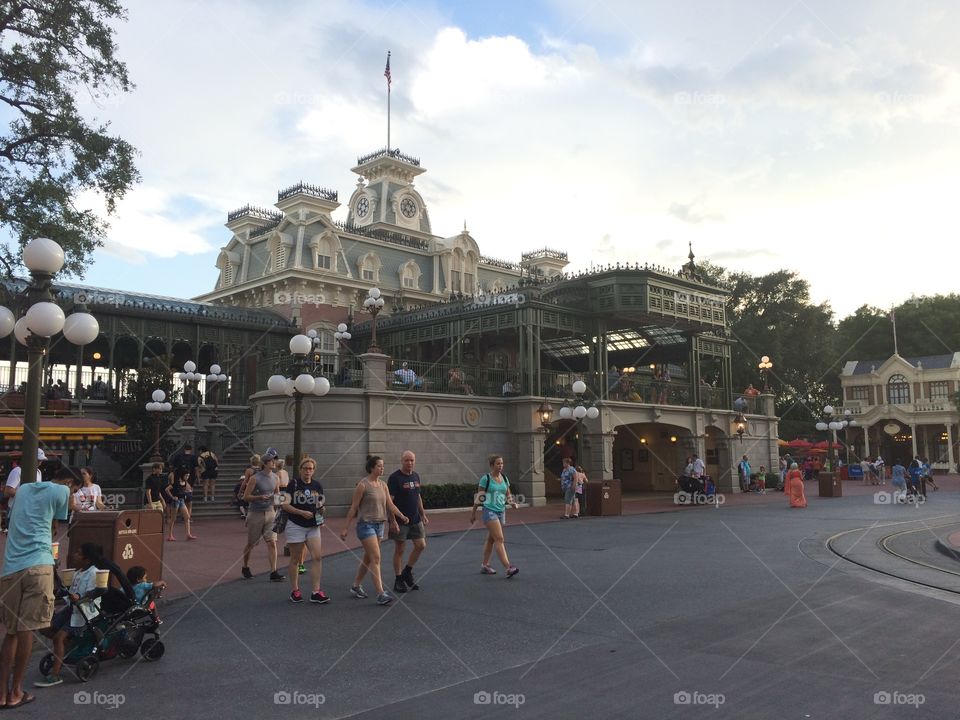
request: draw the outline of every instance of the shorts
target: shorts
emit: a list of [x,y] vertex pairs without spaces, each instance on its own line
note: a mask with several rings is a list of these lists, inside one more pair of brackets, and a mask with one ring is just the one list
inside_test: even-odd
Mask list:
[[167,503],[167,508],[171,509],[175,512],[181,508],[183,508],[185,505],[183,498],[175,497],[170,499]]
[[72,607],[67,605],[54,613],[51,622],[51,629],[56,632],[62,629],[67,629],[69,626],[72,613]]
[[157,510],[163,511],[164,507],[164,503],[161,501],[154,501],[147,504],[148,509]]
[[375,522],[358,521],[356,529],[356,533],[359,540],[363,540],[369,537],[375,536],[382,540],[384,536],[385,521]]
[[501,525],[505,525],[505,511],[500,511],[498,512],[490,509],[484,506],[482,509],[482,521],[485,525],[490,521],[495,519],[499,521]]
[[414,524],[399,525],[399,532],[389,534],[390,539],[398,541],[415,540],[425,538],[425,531],[422,521]]
[[266,509],[252,508],[248,509],[246,519],[245,525],[247,529],[247,544],[251,546],[255,545],[262,539],[267,542],[271,542],[276,541],[276,534],[273,530],[274,523],[276,515],[276,511],[271,507]]
[[21,631],[31,631],[44,629],[50,627],[54,609],[53,580],[53,565],[36,565],[0,578],[0,621],[4,626],[8,635]]
[[314,538],[320,538],[321,534],[321,526],[309,527],[303,527],[288,521],[285,530],[285,539],[288,544],[298,544],[306,542],[306,540]]
[[576,494],[575,490],[575,486],[571,485],[571,486],[564,490],[564,504],[571,504],[574,502]]

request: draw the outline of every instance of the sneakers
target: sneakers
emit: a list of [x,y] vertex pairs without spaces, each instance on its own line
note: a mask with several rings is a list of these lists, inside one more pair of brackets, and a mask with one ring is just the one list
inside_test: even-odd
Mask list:
[[394,601],[394,597],[385,591],[377,596],[377,605],[387,605]]
[[277,571],[272,571],[268,579],[273,582],[280,582],[286,578]]
[[407,586],[402,576],[397,576],[395,580],[394,588],[394,592],[402,594],[407,592]]
[[243,567],[242,568],[242,576],[247,579],[251,579],[253,577],[252,573],[249,568],[250,567],[245,566]]
[[290,601],[294,603],[303,603],[303,597],[301,592],[298,588],[290,593]]
[[52,687],[63,683],[63,680],[61,676],[52,674],[44,676],[39,680],[34,682],[34,687]]
[[409,590],[420,590],[419,585],[415,582],[413,574],[412,569],[405,568],[401,576],[402,581],[403,581]]
[[519,573],[519,568],[511,565],[506,572],[506,578],[509,579],[513,577]]
[[311,594],[310,603],[323,604],[329,602],[329,598],[323,591],[319,591]]
[[488,564],[483,564],[481,567],[481,574],[490,575],[495,575],[497,572],[493,567]]
[[299,564],[297,570],[298,574],[302,575],[306,573],[306,569],[304,564]]
[[361,585],[360,585],[350,587],[350,591],[353,596],[358,599],[366,599],[368,596]]

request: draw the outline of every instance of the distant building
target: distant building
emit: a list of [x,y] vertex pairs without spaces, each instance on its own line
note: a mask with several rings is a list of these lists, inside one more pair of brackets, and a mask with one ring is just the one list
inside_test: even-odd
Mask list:
[[905,462],[916,455],[929,458],[934,468],[941,470],[953,470],[958,458],[958,422],[960,418],[953,396],[960,388],[960,352],[933,356],[904,358],[896,354],[883,361],[849,361],[841,372],[843,412],[849,411],[849,419],[855,419],[859,427],[847,430],[849,441],[857,455],[863,457],[881,455],[889,466],[897,457]]

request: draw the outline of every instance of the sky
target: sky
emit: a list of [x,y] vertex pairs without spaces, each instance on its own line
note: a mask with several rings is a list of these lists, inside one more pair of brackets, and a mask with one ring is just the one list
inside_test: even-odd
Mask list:
[[437,235],[453,236],[466,225],[485,255],[518,262],[520,251],[549,247],[569,251],[571,271],[606,262],[639,261],[680,268],[691,244],[698,259],[757,274],[788,268],[809,280],[814,302],[829,301],[839,319],[864,304],[886,307],[915,295],[954,292],[957,251],[956,191],[960,186],[960,3],[892,0],[596,0],[435,0],[328,0],[156,2],[129,2],[129,19],[116,30],[119,50],[137,87],[131,94],[94,103],[84,98],[84,111],[105,121],[138,148],[142,181],[119,206],[106,246],[95,252],[84,282],[99,286],[190,298],[214,289],[217,251],[229,241],[225,214],[248,203],[270,207],[278,190],[301,180],[338,190],[343,203],[354,189],[356,157],[386,146],[385,52],[392,51],[392,146],[420,159],[427,172],[416,180]]

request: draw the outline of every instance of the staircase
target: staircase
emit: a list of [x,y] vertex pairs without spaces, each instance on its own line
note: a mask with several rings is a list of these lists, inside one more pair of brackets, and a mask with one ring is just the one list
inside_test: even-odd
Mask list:
[[219,472],[216,487],[216,502],[203,502],[202,484],[194,488],[194,498],[192,506],[192,517],[197,519],[217,517],[240,517],[239,512],[233,499],[233,490],[241,475],[249,463],[249,458],[253,453],[250,447],[240,444],[226,451],[220,458]]

